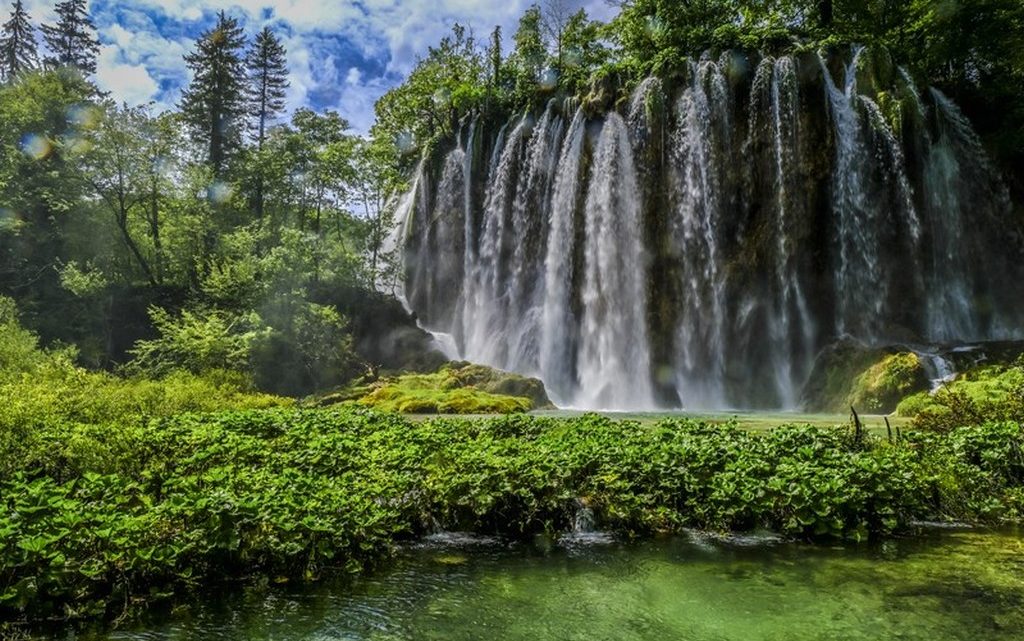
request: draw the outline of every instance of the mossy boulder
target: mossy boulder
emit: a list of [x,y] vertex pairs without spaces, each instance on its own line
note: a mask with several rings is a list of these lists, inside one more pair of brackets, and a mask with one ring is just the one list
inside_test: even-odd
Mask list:
[[841,342],[825,351],[818,359],[804,392],[805,407],[809,411],[832,412],[844,412],[852,406],[863,412],[876,413],[892,413],[905,397],[927,390],[929,385],[928,376],[917,355],[907,351],[868,348],[849,342]]
[[452,362],[444,365],[436,372],[425,374],[408,373],[353,385],[318,400],[320,405],[351,403],[386,411],[414,414],[503,414],[527,411],[551,406],[542,382],[537,379],[525,377],[483,366],[462,362]]
[[548,397],[543,382],[539,379],[511,373],[481,365],[473,364],[466,362],[452,362],[442,369],[448,369],[451,377],[462,387],[473,387],[492,394],[528,398],[531,402],[531,409],[551,408],[553,405]]
[[852,391],[846,400],[848,405],[875,413],[892,413],[903,398],[909,395],[928,388],[929,382],[925,371],[917,355],[910,352],[887,354],[856,378]]

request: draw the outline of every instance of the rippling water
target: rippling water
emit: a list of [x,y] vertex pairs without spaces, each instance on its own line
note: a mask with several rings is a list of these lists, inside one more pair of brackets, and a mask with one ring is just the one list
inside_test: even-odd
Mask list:
[[95,639],[158,640],[242,639],[291,641],[352,640],[659,640],[919,640],[1020,641],[1024,627],[1024,532],[991,532],[934,529],[920,537],[861,546],[815,546],[782,542],[769,536],[727,538],[699,534],[635,545],[619,544],[604,536],[575,537],[562,545],[545,540],[511,545],[497,540],[443,535],[403,551],[389,569],[355,581],[252,589],[208,595],[202,603],[152,616],[133,629],[122,629]]

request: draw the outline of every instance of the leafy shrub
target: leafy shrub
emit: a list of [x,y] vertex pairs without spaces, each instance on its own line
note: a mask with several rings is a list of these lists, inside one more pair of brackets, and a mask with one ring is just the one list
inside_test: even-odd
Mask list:
[[132,369],[154,375],[162,375],[178,369],[199,373],[218,369],[248,372],[254,344],[268,336],[270,332],[255,313],[235,314],[215,309],[195,312],[185,309],[176,317],[166,310],[155,307],[150,309],[150,317],[160,337],[138,342],[132,352],[134,359]]
[[923,430],[947,432],[956,428],[991,421],[1024,421],[1024,368],[1019,363],[1011,366],[999,365],[989,365],[972,369],[953,382],[945,386],[933,395],[921,394],[910,396],[900,403],[898,411],[901,416],[913,416],[915,427]]

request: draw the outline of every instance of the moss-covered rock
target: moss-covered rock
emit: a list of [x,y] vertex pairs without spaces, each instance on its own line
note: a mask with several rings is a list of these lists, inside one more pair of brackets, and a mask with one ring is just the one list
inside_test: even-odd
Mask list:
[[352,403],[386,411],[416,414],[503,414],[527,411],[551,406],[542,382],[538,380],[466,362],[452,362],[429,374],[409,373],[354,385],[319,399],[319,405]]
[[526,377],[484,366],[465,362],[449,363],[447,368],[452,378],[464,387],[474,387],[491,394],[528,398],[531,402],[531,409],[549,408],[553,406],[546,392],[543,382],[536,378]]
[[909,395],[927,389],[929,382],[924,369],[917,355],[910,352],[899,352],[885,356],[858,376],[850,393],[846,400],[848,405],[875,413],[889,413],[895,410],[900,401]]
[[928,377],[917,355],[910,352],[868,348],[849,342],[841,342],[825,351],[818,359],[804,393],[805,408],[810,411],[843,412],[852,406],[861,411],[873,413],[889,413],[896,410],[898,404],[906,397],[928,389]]

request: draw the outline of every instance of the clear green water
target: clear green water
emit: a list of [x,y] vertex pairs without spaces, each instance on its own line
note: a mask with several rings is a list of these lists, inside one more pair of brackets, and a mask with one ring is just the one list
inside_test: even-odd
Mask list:
[[406,550],[389,569],[351,583],[328,583],[310,587],[271,587],[210,596],[204,604],[155,617],[135,630],[116,631],[108,639],[197,640],[201,639],[304,640],[567,640],[608,641],[841,640],[1024,640],[1024,532],[945,531],[869,546],[813,546],[760,540],[718,541],[697,535],[632,545],[592,542],[567,546],[433,543]]
[[[669,418],[698,420],[716,423],[734,422],[741,428],[755,430],[769,430],[785,424],[812,425],[821,427],[848,426],[851,422],[851,416],[847,414],[832,414],[789,412],[733,411],[707,412],[665,411],[630,412],[595,412],[616,420],[631,420],[646,424],[656,423]],[[887,434],[886,417],[892,429],[901,428],[905,429],[910,423],[909,419],[903,417],[863,414],[859,416],[865,428],[876,435],[883,436]],[[571,418],[594,412],[575,410],[534,410],[530,415],[553,418]],[[471,420],[493,418],[499,415],[489,414],[480,415],[448,415],[449,417]],[[414,421],[423,421],[435,419],[438,415],[410,414],[405,417]]]

